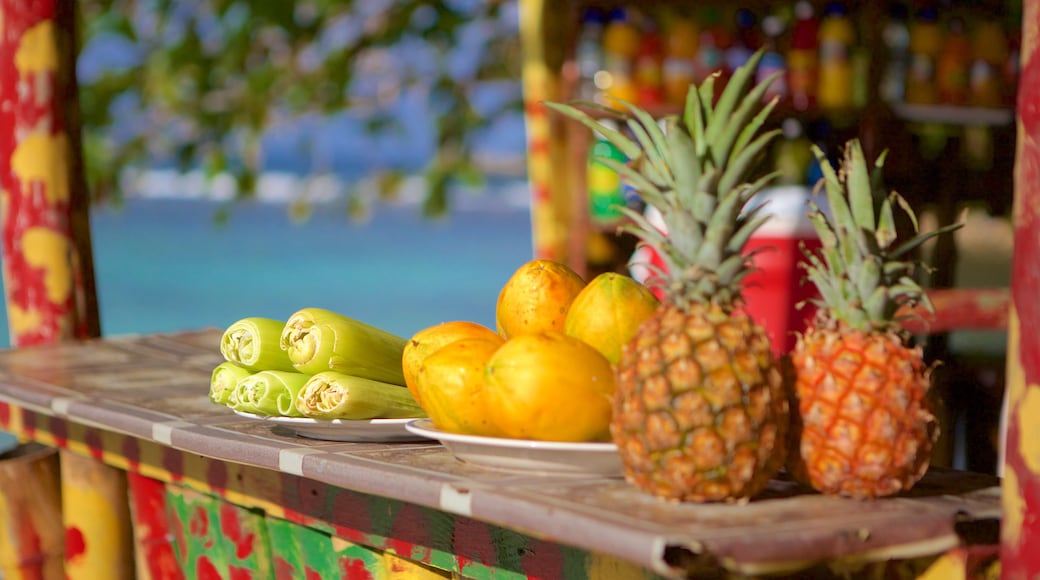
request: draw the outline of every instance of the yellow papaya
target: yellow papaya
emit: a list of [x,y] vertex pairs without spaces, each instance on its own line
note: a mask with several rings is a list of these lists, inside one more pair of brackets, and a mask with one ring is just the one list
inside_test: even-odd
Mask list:
[[565,334],[581,339],[601,352],[615,366],[620,358],[623,345],[631,340],[639,326],[656,311],[660,301],[647,287],[629,276],[612,272],[608,272],[599,275],[589,282],[573,301],[566,317],[564,328]]
[[475,322],[460,320],[440,323],[423,329],[417,332],[406,342],[402,356],[402,367],[405,383],[414,398],[422,405],[422,398],[417,385],[417,376],[422,363],[426,357],[446,345],[458,340],[466,338],[481,338],[503,340],[496,332],[485,326]]
[[585,286],[585,281],[567,265],[550,260],[536,259],[526,263],[516,270],[500,291],[496,304],[496,324],[498,333],[506,339],[522,334],[553,330],[562,332],[569,307],[574,299]]
[[417,386],[422,395],[422,407],[437,428],[451,432],[487,436],[501,436],[500,432],[490,418],[485,405],[485,369],[487,361],[504,342],[498,337],[491,338],[465,338],[450,343],[435,351],[424,359],[417,375]]
[[579,339],[554,331],[524,334],[509,339],[497,349],[486,363],[486,407],[492,421],[507,438],[579,442],[608,440],[613,396],[616,384],[611,364],[598,350]]

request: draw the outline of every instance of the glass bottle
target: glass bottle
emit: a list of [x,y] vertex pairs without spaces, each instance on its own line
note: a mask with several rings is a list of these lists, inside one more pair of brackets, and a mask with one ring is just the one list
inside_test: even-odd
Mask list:
[[853,93],[852,89],[853,77],[852,51],[856,38],[856,32],[845,6],[839,2],[832,2],[827,5],[820,21],[818,34],[819,60],[817,99],[820,107],[827,109],[845,109],[853,106]]

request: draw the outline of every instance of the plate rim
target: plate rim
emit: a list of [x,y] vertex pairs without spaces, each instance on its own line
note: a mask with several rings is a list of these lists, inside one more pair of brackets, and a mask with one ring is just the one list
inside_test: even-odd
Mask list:
[[415,434],[445,442],[478,445],[488,447],[508,448],[558,452],[572,452],[617,453],[617,446],[612,442],[567,442],[532,440],[470,435],[449,432],[434,427],[432,420],[428,418],[415,418],[408,421],[405,425],[405,429]]
[[388,426],[405,425],[416,418],[402,418],[396,419],[380,418],[360,420],[340,419],[321,419],[306,417],[293,417],[270,415],[263,415],[232,409],[235,414],[247,418],[293,426],[357,426],[361,425]]

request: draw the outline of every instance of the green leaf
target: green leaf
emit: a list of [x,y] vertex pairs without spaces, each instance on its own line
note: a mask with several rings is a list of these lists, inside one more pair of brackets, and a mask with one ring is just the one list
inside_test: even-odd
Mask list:
[[902,209],[911,222],[912,232],[917,233],[919,230],[919,225],[915,214],[912,208],[904,198],[895,192],[891,192],[891,198],[895,200]]
[[620,175],[627,183],[631,185],[645,197],[661,198],[663,194],[661,189],[627,164],[611,158],[605,157],[596,157],[599,161]]
[[591,130],[600,134],[619,149],[627,158],[634,159],[639,157],[642,151],[639,146],[619,132],[604,125],[584,112],[570,105],[550,102],[544,102],[545,106],[581,123]]
[[862,148],[858,140],[852,139],[846,146],[844,170],[846,174],[846,185],[852,216],[856,225],[862,230],[873,231],[876,224],[874,214],[874,200],[870,176]]
[[736,158],[730,161],[720,179],[718,189],[723,192],[736,188],[739,183],[746,179],[747,174],[758,160],[759,156],[781,132],[780,130],[772,130],[761,135],[743,150],[739,154]]
[[644,172],[653,182],[663,187],[670,187],[674,182],[668,163],[654,141],[650,137],[642,125],[634,119],[629,119],[627,125],[637,140],[643,152]]
[[764,126],[772,112],[780,100],[775,98],[766,104],[750,122],[744,125],[732,146],[731,151],[739,151],[744,149],[751,140],[759,134],[760,129]]
[[704,135],[705,131],[704,105],[701,101],[701,97],[700,93],[696,88],[691,86],[686,99],[683,117],[683,121],[694,145],[694,152],[693,161],[699,165],[698,170],[704,169],[701,165],[701,160],[705,153]]
[[880,207],[877,230],[875,236],[878,247],[886,249],[897,239],[898,234],[893,211],[891,196],[883,200]]
[[767,214],[760,215],[748,216],[738,227],[731,237],[726,251],[738,253],[744,248],[750,239],[758,229],[773,216]]
[[672,181],[670,155],[667,145],[668,142],[664,132],[659,125],[657,120],[641,108],[626,103],[626,105],[638,121],[642,133],[646,142],[644,148],[653,160],[660,172],[670,181]]
[[876,259],[868,259],[858,264],[857,272],[853,276],[853,280],[857,295],[863,297],[870,295],[873,291],[881,285],[881,267]]
[[922,245],[926,241],[939,235],[952,232],[963,226],[961,223],[947,225],[930,232],[918,235],[906,241],[888,254],[888,259],[896,259],[914,250]]
[[825,216],[818,211],[813,211],[808,216],[821,243],[825,247],[833,248],[837,246],[837,239],[828,222]]
[[694,207],[696,194],[700,176],[700,167],[695,158],[693,142],[688,134],[674,121],[670,119],[666,136],[672,156],[672,170],[674,175],[676,195],[683,206]]
[[[741,66],[734,71],[722,92],[715,107],[712,121],[705,136],[714,148],[717,163],[724,163],[729,156],[730,147],[745,124],[742,117],[747,115],[752,107],[761,105],[762,99],[770,84],[783,73],[776,72],[765,81],[748,90],[754,79],[758,64],[764,53],[764,49],[759,49]],[[741,112],[734,116],[735,111]]]
[[[713,141],[719,159],[728,159],[735,152],[741,151],[746,145],[746,139],[758,132],[764,122],[765,116],[760,123],[757,116],[753,119],[751,123],[747,123],[746,118],[754,107],[759,105],[767,83],[763,82],[750,93],[738,111],[731,116],[726,130]],[[776,96],[761,110],[768,116],[779,100]],[[744,133],[748,128],[752,128],[752,132],[745,138]],[[778,72],[770,76],[770,80],[776,78],[782,74]],[[740,146],[734,148],[734,143]]]

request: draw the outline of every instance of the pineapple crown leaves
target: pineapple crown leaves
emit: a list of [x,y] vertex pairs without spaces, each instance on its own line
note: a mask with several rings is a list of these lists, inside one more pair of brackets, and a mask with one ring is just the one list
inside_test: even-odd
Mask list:
[[[760,50],[734,71],[716,100],[715,93],[716,72],[699,85],[691,85],[681,114],[664,117],[660,122],[640,107],[618,99],[622,111],[591,103],[546,103],[547,107],[579,122],[602,135],[630,160],[626,163],[604,158],[599,159],[639,192],[645,202],[660,212],[667,235],[638,212],[622,209],[632,222],[623,228],[639,237],[642,244],[653,247],[664,261],[666,269],[653,268],[652,283],[659,285],[677,302],[706,302],[713,299],[723,305],[740,299],[740,281],[753,269],[749,258],[742,250],[755,231],[768,219],[759,206],[748,208],[749,201],[776,176],[772,173],[753,180],[752,176],[762,155],[781,131],[761,131],[777,102],[764,103],[764,97],[776,74],[755,85],[755,72],[764,51]],[[619,119],[627,133],[602,126],[590,112]]]
[[[823,312],[855,329],[867,331],[893,330],[898,327],[897,311],[902,305],[920,303],[926,310],[933,310],[927,296],[913,277],[922,263],[905,257],[931,238],[957,229],[962,224],[953,224],[922,234],[912,208],[897,192],[885,192],[883,181],[884,153],[878,157],[873,168],[869,168],[859,141],[853,138],[846,145],[843,159],[838,171],[833,168],[822,151],[814,145],[813,152],[821,167],[823,177],[817,188],[822,184],[829,212],[825,214],[815,202],[810,202],[809,217],[821,242],[818,252],[806,252],[806,277],[818,290],[820,298],[812,300]],[[896,206],[909,218],[913,236],[897,245]]]

